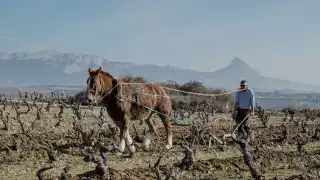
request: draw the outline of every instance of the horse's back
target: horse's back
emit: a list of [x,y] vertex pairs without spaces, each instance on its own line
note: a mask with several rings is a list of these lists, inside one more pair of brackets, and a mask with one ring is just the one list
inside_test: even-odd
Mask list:
[[131,96],[136,97],[140,104],[152,108],[161,109],[165,109],[172,108],[171,100],[166,91],[165,88],[157,84],[134,84],[129,86],[130,89],[127,90],[131,91]]
[[153,97],[156,103],[155,104],[155,108],[162,112],[163,113],[171,113],[172,111],[172,104],[171,100],[166,91],[164,87],[160,85],[156,84],[152,84],[154,85],[146,86],[147,90],[148,89],[147,91],[151,92],[155,95]]
[[161,86],[157,84],[149,84],[145,85],[145,86],[141,88],[142,94],[145,93],[149,95],[154,98],[166,100],[169,100],[170,102],[170,98],[167,93],[165,89]]

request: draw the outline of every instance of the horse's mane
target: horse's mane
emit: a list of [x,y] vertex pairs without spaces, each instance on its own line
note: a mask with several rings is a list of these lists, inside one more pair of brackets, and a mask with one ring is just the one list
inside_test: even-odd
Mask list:
[[[116,78],[117,80],[121,82],[128,83],[147,83],[147,79],[146,81],[143,77],[139,76],[133,76],[128,75],[124,76],[120,76]],[[100,73],[105,76],[111,79],[112,79],[116,77],[113,77],[110,73],[103,71],[100,72]]]
[[101,73],[106,76],[112,79],[113,77],[110,73],[102,71],[99,73]]
[[117,78],[119,80],[126,83],[147,83],[147,79],[146,81],[143,77],[139,76],[119,76],[121,77]]

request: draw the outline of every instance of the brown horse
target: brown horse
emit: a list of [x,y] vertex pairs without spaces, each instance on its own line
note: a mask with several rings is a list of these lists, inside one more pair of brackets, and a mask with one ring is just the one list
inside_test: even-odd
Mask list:
[[87,82],[88,86],[87,91],[87,97],[89,102],[94,103],[101,102],[102,105],[106,106],[109,115],[120,129],[120,143],[119,148],[120,152],[124,151],[126,143],[129,147],[131,152],[135,152],[135,147],[128,131],[129,123],[132,120],[139,120],[142,122],[146,122],[149,127],[149,130],[146,135],[143,144],[145,150],[148,150],[151,142],[152,133],[157,135],[157,131],[153,121],[151,121],[152,114],[156,111],[163,123],[166,131],[167,141],[166,149],[170,149],[172,146],[172,127],[170,119],[172,115],[172,107],[171,100],[162,86],[155,84],[132,84],[124,82],[124,80],[120,78],[116,79],[110,73],[102,71],[100,66],[98,70],[88,69],[89,75]]

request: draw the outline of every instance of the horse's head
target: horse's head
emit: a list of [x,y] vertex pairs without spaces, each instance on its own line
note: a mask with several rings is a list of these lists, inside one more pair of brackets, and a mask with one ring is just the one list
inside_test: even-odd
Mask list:
[[89,74],[89,78],[87,80],[87,98],[90,104],[91,103],[97,103],[104,95],[106,93],[112,88],[112,79],[114,79],[111,74],[108,73],[103,71],[101,67],[100,67],[96,70],[94,70],[90,68],[88,70]]

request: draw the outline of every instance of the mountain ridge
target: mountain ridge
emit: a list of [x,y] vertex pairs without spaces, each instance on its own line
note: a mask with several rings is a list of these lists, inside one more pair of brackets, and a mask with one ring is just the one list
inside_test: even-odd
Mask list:
[[[87,77],[87,70],[90,66],[95,68],[102,66],[104,70],[110,72],[116,76],[123,75],[131,75],[144,77],[150,81],[158,81],[163,82],[167,80],[173,80],[182,83],[192,80],[202,81],[206,85],[218,88],[233,89],[237,87],[241,79],[246,79],[251,87],[258,89],[283,89],[320,91],[320,85],[314,85],[262,76],[260,73],[238,57],[234,57],[228,66],[224,67],[212,72],[204,72],[188,69],[183,69],[169,65],[163,66],[148,64],[142,65],[129,62],[120,62],[112,61],[106,58],[94,55],[75,53],[63,53],[53,50],[39,51],[31,53],[22,52],[12,53],[8,53],[4,52],[0,53],[0,71],[2,75],[0,77],[0,84],[3,86],[18,86],[41,85],[84,85]],[[9,73],[11,76],[4,76]]]

